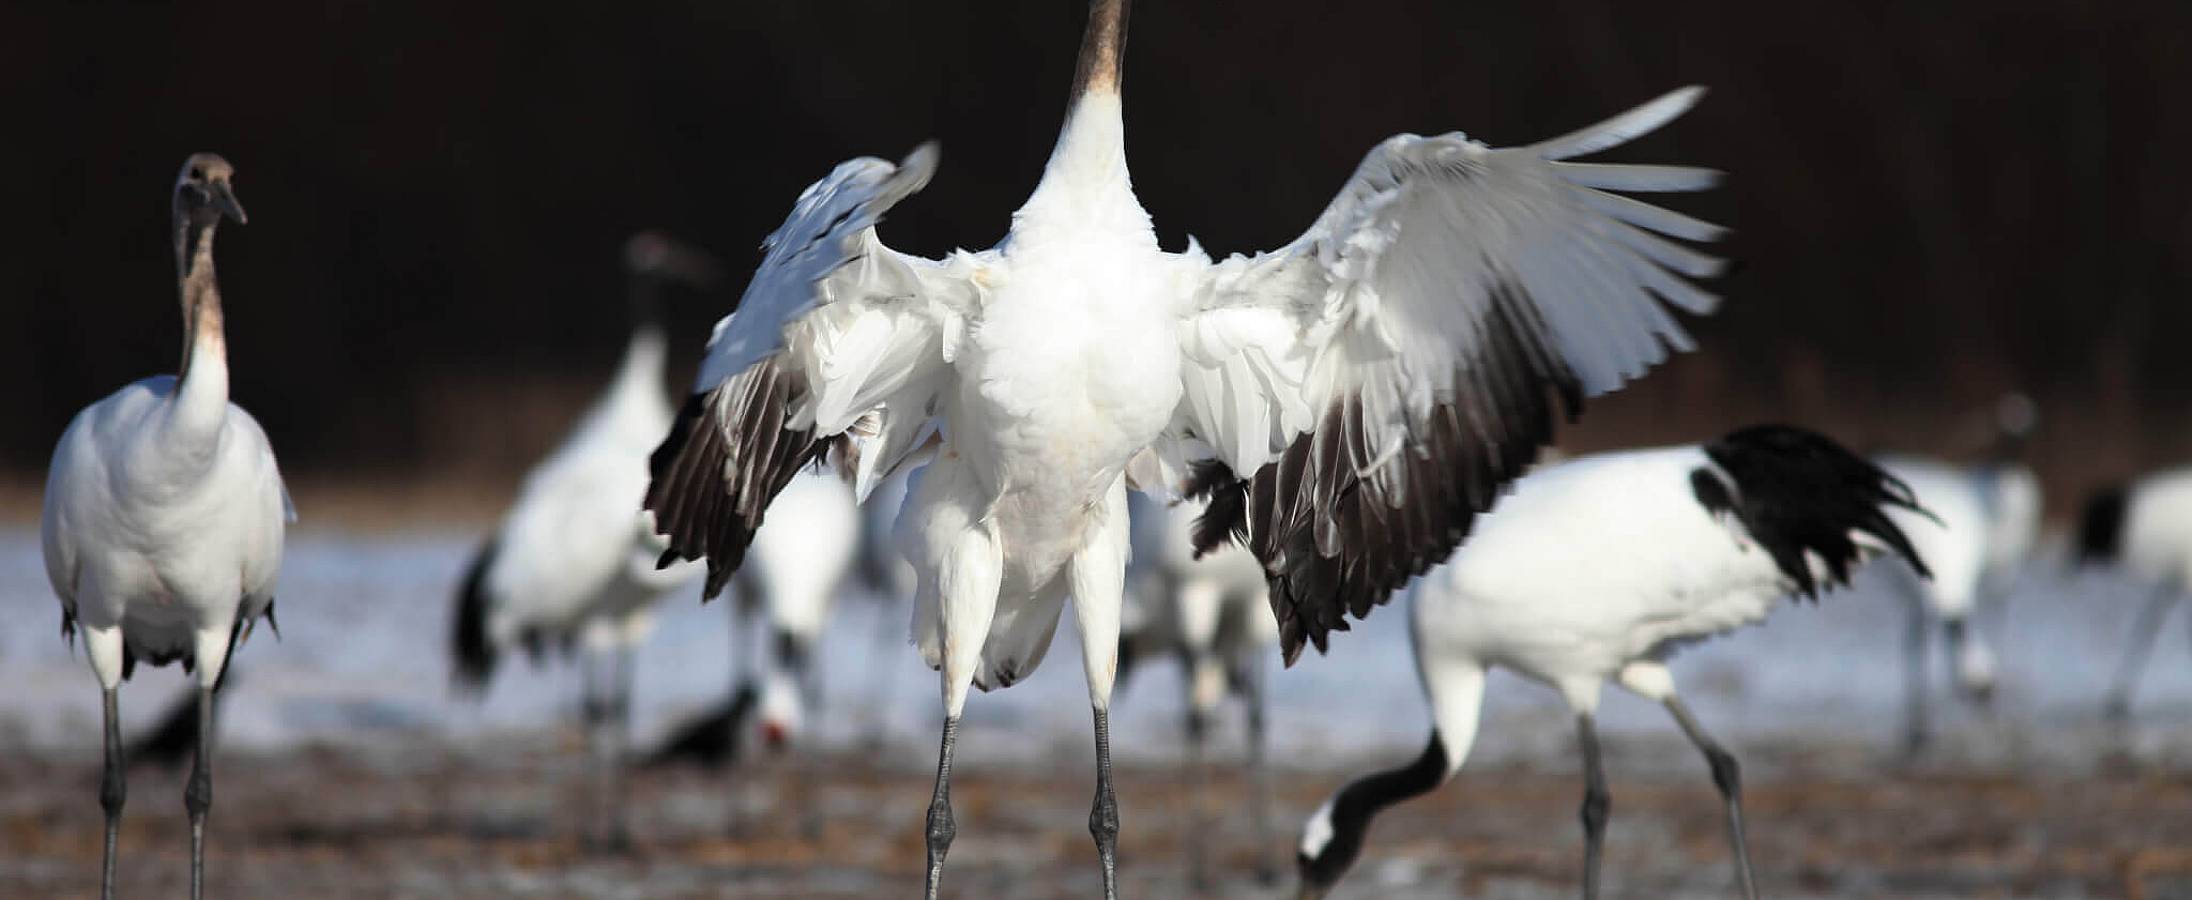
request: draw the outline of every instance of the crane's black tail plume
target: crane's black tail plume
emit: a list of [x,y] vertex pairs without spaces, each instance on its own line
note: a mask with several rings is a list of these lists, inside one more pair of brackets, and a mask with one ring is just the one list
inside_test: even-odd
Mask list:
[[[1865,551],[1853,535],[1868,535],[1905,560],[1923,577],[1931,574],[1904,532],[1888,517],[1888,510],[1898,507],[1927,515],[1907,485],[1873,463],[1818,433],[1790,426],[1760,425],[1735,431],[1703,447],[1719,471],[1701,467],[1691,473],[1693,494],[1709,511],[1734,515],[1756,543],[1766,550],[1802,596],[1816,600],[1820,588],[1846,584]],[[1825,568],[1824,584],[1811,567],[1813,558]]]
[[2077,539],[2077,558],[2080,563],[2090,564],[2114,561],[2120,556],[2128,507],[2129,489],[2122,485],[2112,485],[2096,491],[2089,496],[2082,512]]
[[466,571],[457,599],[452,630],[453,684],[461,692],[475,695],[484,691],[496,667],[499,655],[488,634],[488,619],[491,607],[486,581],[499,549],[499,540],[490,537],[476,552]]

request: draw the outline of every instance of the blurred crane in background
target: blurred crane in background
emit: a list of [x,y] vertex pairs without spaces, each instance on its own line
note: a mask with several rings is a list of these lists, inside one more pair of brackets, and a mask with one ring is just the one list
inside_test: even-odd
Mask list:
[[519,646],[538,658],[544,651],[579,651],[584,672],[583,712],[596,771],[599,806],[586,835],[596,846],[615,847],[629,843],[620,783],[629,721],[633,650],[650,633],[655,603],[700,575],[696,566],[656,567],[664,545],[653,533],[652,516],[639,508],[647,483],[647,455],[670,427],[673,411],[664,386],[668,339],[660,320],[665,287],[673,283],[705,288],[718,280],[718,266],[703,254],[650,231],[627,242],[628,299],[636,326],[609,386],[560,447],[533,469],[496,532],[483,543],[466,571],[456,600],[451,649],[459,688],[484,693],[503,654]]
[[1947,649],[1953,680],[1961,695],[1990,710],[1998,676],[1996,658],[1976,621],[1983,604],[2003,604],[2034,548],[2041,526],[2042,494],[2038,478],[2022,458],[2038,418],[2033,402],[2019,393],[2003,397],[1985,415],[1987,439],[1981,463],[1962,465],[1935,458],[1903,454],[1878,454],[1874,460],[1912,489],[1925,513],[1900,508],[1889,511],[1930,568],[1930,579],[1900,566],[1904,593],[1910,604],[1905,640],[1905,753],[1914,755],[1925,746],[1931,734],[1928,655],[1932,622],[1938,622]]
[[1210,885],[1209,858],[1207,733],[1224,698],[1237,695],[1246,707],[1248,768],[1254,794],[1250,810],[1255,846],[1259,848],[1258,877],[1268,882],[1278,877],[1277,844],[1273,838],[1273,799],[1266,727],[1269,708],[1267,667],[1279,637],[1262,568],[1247,550],[1226,545],[1198,557],[1191,535],[1207,505],[1189,498],[1169,503],[1138,493],[1130,498],[1132,557],[1129,565],[1127,605],[1122,621],[1118,668],[1122,683],[1147,662],[1170,656],[1180,662],[1185,690],[1185,731],[1190,792],[1182,799],[1189,813],[1187,854],[1190,877],[1200,890]]

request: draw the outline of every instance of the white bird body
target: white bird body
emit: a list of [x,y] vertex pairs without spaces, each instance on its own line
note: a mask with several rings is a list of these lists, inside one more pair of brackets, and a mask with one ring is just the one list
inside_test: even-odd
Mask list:
[[1304,897],[1320,897],[1355,862],[1372,817],[1385,807],[1436,788],[1462,766],[1476,738],[1487,672],[1496,665],[1556,688],[1576,716],[1585,761],[1585,897],[1594,897],[1608,802],[1593,719],[1607,681],[1664,705],[1707,758],[1725,805],[1744,895],[1756,897],[1741,825],[1736,760],[1706,734],[1679,699],[1667,659],[1684,646],[1763,620],[1780,598],[1843,584],[1860,561],[1884,550],[1926,568],[1888,511],[1912,506],[1913,495],[1884,471],[1820,436],[1792,428],[1765,426],[1740,430],[1711,443],[1587,456],[1536,470],[1519,480],[1447,562],[1418,580],[1413,590],[1412,634],[1419,678],[1432,708],[1433,732],[1422,757],[1405,767],[1354,780],[1331,798],[1305,823],[1299,857]]
[[1705,510],[1693,497],[1688,472],[1713,463],[1694,445],[1583,457],[1527,475],[1484,518],[1451,560],[1419,580],[1412,596],[1417,651],[1429,660],[1467,661],[1478,666],[1502,666],[1555,687],[1580,711],[1596,709],[1600,685],[1640,660],[1662,660],[1678,647],[1760,621],[1788,589],[1788,579],[1733,521]]
[[[932,542],[907,554],[921,577],[932,583],[947,577],[939,566],[956,555],[950,544],[975,530],[997,547],[996,571],[950,575],[998,580],[994,619],[983,629],[975,616],[953,617],[960,641],[987,643],[975,682],[986,689],[1026,677],[1043,658],[1068,588],[1059,579],[1069,560],[1088,552],[1123,566],[1128,533],[1123,476],[1129,459],[1153,442],[1171,420],[1181,394],[1176,326],[1180,296],[1168,276],[1176,266],[1157,246],[1149,221],[1132,195],[1117,134],[1117,96],[1078,109],[1035,194],[1014,218],[1011,232],[979,276],[996,286],[983,305],[982,328],[970,335],[952,370],[957,389],[946,392],[941,414],[948,450],[922,473],[902,515],[916,525],[899,531]],[[916,635],[928,664],[942,666],[943,618],[938,591],[921,593]],[[1117,608],[1085,612],[1110,616],[1116,629]]]
[[673,411],[662,386],[667,341],[661,331],[649,328],[636,332],[610,385],[561,445],[530,472],[498,530],[484,584],[489,597],[488,634],[495,648],[508,648],[529,637],[584,638],[599,649],[602,641],[633,647],[649,633],[656,601],[700,575],[695,565],[655,566],[666,544],[653,534],[652,515],[639,509],[648,482],[647,457],[672,421]]
[[[737,759],[749,738],[748,719],[758,719],[758,735],[767,749],[779,750],[803,733],[819,688],[813,665],[817,645],[846,581],[867,548],[863,516],[846,481],[832,470],[804,470],[792,477],[774,504],[768,523],[755,534],[745,563],[734,576],[731,631],[732,685],[724,702],[675,729],[649,757],[655,763],[685,761],[716,769]],[[897,576],[897,572],[879,571],[884,581]]]
[[2040,521],[2040,492],[2036,476],[2026,466],[2003,463],[1962,466],[1931,458],[1905,455],[1882,455],[1877,461],[1911,488],[1928,515],[1898,509],[1889,511],[1927,563],[1931,578],[1920,578],[1903,566],[1903,580],[1912,605],[1906,636],[1906,752],[1916,752],[1928,740],[1927,663],[1929,617],[1939,622],[1947,644],[1956,685],[1967,696],[1983,705],[1991,700],[1997,677],[1994,652],[1970,621],[1986,598],[2006,592],[2037,538]]
[[586,838],[611,845],[627,842],[620,787],[633,676],[632,653],[651,634],[658,602],[703,574],[699,567],[663,560],[667,544],[654,534],[654,514],[643,509],[651,451],[675,419],[665,387],[667,339],[657,320],[663,286],[672,279],[702,286],[712,278],[713,263],[702,254],[645,231],[626,244],[629,299],[638,320],[610,382],[558,447],[529,471],[509,509],[469,564],[457,594],[451,645],[458,686],[483,692],[491,683],[500,656],[522,646],[537,661],[545,650],[576,652],[582,667],[582,708],[600,787],[597,812]]
[[2025,466],[1995,465],[1968,467],[1923,457],[1888,455],[1878,458],[1882,466],[1910,486],[1931,518],[1905,510],[1891,512],[1918,548],[1934,575],[1920,590],[1933,612],[1945,618],[1961,618],[1970,615],[1992,582],[2006,577],[2025,561],[2037,539],[2040,517],[2040,493],[2036,476]]
[[69,614],[84,629],[103,685],[112,687],[122,676],[121,647],[100,636],[118,629],[131,655],[156,660],[195,656],[201,682],[210,685],[222,669],[232,628],[264,615],[272,601],[289,513],[281,477],[264,432],[250,415],[227,400],[225,364],[202,352],[180,395],[175,376],[163,375],[136,381],[77,414],[56,448],[45,497],[43,543],[49,577]]
[[809,641],[818,639],[859,548],[861,520],[849,486],[833,472],[819,471],[802,474],[787,485],[767,526],[756,534],[748,565],[755,576],[737,580],[741,603],[752,602],[763,608],[774,627]]

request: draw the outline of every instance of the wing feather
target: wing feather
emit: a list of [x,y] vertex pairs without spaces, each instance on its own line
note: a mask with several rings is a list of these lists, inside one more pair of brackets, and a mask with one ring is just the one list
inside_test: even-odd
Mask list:
[[1238,534],[1264,563],[1288,663],[1309,643],[1324,650],[1328,637],[1452,551],[1471,523],[1551,440],[1558,417],[1578,415],[1585,397],[1615,389],[1693,343],[1667,306],[1701,314],[1714,310],[1719,299],[1688,281],[1718,276],[1725,263],[1676,241],[1712,241],[1726,234],[1720,226],[1607,191],[1695,191],[1718,184],[1720,173],[1694,167],[1555,162],[1616,146],[1659,127],[1689,109],[1703,92],[1689,87],[1572,134],[1526,147],[1496,150],[1454,134],[1430,138],[1402,135],[1379,144],[1307,233],[1280,251],[1212,263],[1193,246],[1185,256],[1192,297],[1181,325],[1184,395],[1170,437],[1209,445],[1222,469],[1198,482],[1213,501],[1197,536],[1201,550]]
[[869,488],[904,458],[949,376],[947,340],[964,328],[959,319],[979,304],[978,257],[961,252],[942,262],[905,256],[881,244],[873,228],[889,208],[926,185],[936,165],[935,145],[923,144],[897,165],[869,157],[848,161],[803,192],[786,222],[764,242],[764,259],[735,311],[716,325],[695,391],[651,459],[652,480],[644,503],[670,544],[660,562],[707,558],[706,597],[716,596],[739,566],[771,502],[801,468],[820,463],[828,449],[856,425],[871,430],[869,456],[854,468]]

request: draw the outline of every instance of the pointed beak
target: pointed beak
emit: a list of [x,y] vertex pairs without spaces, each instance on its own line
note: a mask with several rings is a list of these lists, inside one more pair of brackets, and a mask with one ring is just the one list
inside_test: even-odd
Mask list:
[[247,220],[246,213],[234,195],[229,185],[224,181],[214,181],[209,186],[209,205],[225,217],[239,224],[245,224]]

